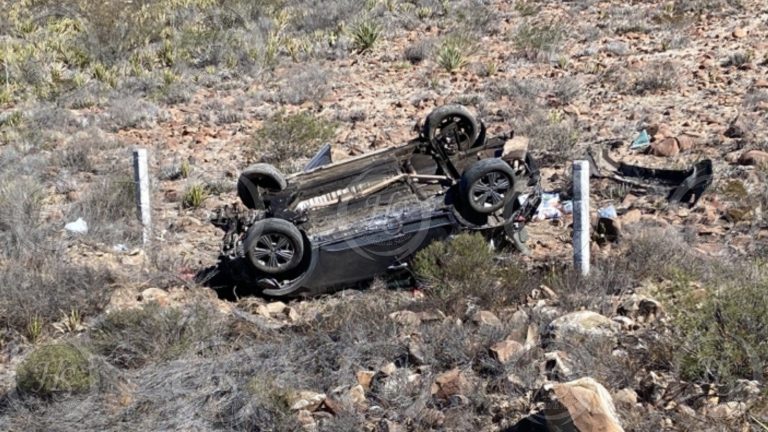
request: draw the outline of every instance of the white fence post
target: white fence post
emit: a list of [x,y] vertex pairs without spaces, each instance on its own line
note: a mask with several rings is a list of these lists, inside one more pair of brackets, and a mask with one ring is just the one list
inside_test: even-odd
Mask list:
[[151,215],[150,192],[149,174],[148,165],[148,153],[146,149],[141,148],[133,150],[134,179],[136,187],[136,193],[138,216],[141,222],[143,230],[142,235],[142,239],[145,246],[149,243],[151,234]]
[[590,170],[588,161],[574,161],[573,166],[573,207],[574,229],[573,247],[574,253],[574,265],[577,271],[583,276],[588,275],[590,270],[590,207],[589,198],[590,194],[589,185]]

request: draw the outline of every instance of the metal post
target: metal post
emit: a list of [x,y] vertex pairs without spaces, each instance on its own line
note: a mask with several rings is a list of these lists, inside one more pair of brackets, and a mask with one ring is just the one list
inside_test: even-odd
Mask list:
[[588,275],[590,270],[590,208],[589,197],[590,193],[589,188],[589,165],[588,161],[574,161],[573,166],[573,207],[574,229],[573,247],[574,251],[574,265],[577,271],[583,276]]
[[151,230],[151,216],[150,193],[148,162],[148,154],[147,150],[142,148],[133,150],[134,177],[136,188],[136,193],[138,216],[143,228],[142,240],[144,245],[148,244],[150,240]]

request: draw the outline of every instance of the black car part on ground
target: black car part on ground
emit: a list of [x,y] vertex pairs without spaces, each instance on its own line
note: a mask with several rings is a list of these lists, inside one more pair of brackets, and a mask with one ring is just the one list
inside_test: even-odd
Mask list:
[[702,160],[696,163],[691,167],[683,170],[652,168],[628,164],[614,160],[610,157],[608,148],[590,148],[589,155],[592,177],[611,179],[645,191],[666,195],[671,204],[683,204],[693,207],[706,190],[710,187],[713,181],[713,168],[712,161],[708,159]]
[[272,296],[316,295],[404,268],[415,252],[431,243],[465,230],[481,231],[492,237],[500,233],[519,245],[524,224],[532,218],[540,199],[540,190],[537,186],[525,202],[517,202],[522,188],[538,185],[538,168],[528,153],[504,148],[512,133],[487,139],[485,126],[460,105],[437,108],[428,116],[422,133],[408,143],[332,164],[329,147],[322,148],[302,172],[286,177],[272,166],[258,163],[244,170],[238,182],[238,194],[246,209],[235,206],[221,208],[212,219],[213,224],[225,231],[218,268],[200,274],[212,286],[220,285]]

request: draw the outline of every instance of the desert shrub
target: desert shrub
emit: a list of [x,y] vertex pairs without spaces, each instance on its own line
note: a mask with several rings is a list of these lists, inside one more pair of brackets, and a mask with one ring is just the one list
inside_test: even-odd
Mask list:
[[633,93],[640,95],[651,93],[656,93],[671,90],[677,87],[678,79],[677,67],[670,62],[656,62],[649,65],[636,75],[631,89]]
[[199,184],[193,184],[188,187],[184,192],[182,198],[182,207],[187,208],[197,208],[201,207],[204,202],[208,197],[209,193],[205,185]]
[[413,262],[413,267],[418,280],[426,287],[426,292],[431,301],[425,303],[424,307],[434,307],[447,313],[462,314],[466,312],[468,302],[483,308],[495,309],[518,299],[521,292],[525,289],[524,276],[515,266],[506,266],[497,262],[494,253],[485,239],[480,235],[460,234],[447,241],[437,241],[417,253]]
[[90,343],[95,353],[106,356],[114,365],[124,368],[138,368],[152,361],[165,361],[174,359],[206,342],[218,329],[214,312],[203,305],[180,308],[163,307],[155,303],[150,303],[141,308],[118,310],[106,314],[90,331]]
[[135,183],[127,170],[118,168],[117,172],[95,183],[89,192],[85,192],[82,199],[72,205],[68,212],[72,220],[82,217],[89,225],[89,236],[100,241],[109,242],[131,242],[139,239],[140,231],[137,215]]
[[519,129],[522,134],[530,139],[532,149],[545,164],[561,164],[572,159],[576,151],[575,146],[579,140],[579,132],[573,120],[558,111],[551,111],[547,113],[540,111],[533,111],[520,125]]
[[148,128],[156,124],[161,114],[159,108],[150,102],[130,97],[115,99],[111,102],[105,116],[105,123],[114,131],[137,128]]
[[531,61],[544,60],[548,59],[558,49],[563,37],[563,28],[561,24],[553,22],[537,24],[530,22],[526,22],[520,25],[513,36],[513,43],[519,55]]
[[763,277],[753,280],[747,276],[738,277],[730,283],[725,282],[705,286],[699,289],[692,288],[690,275],[682,272],[674,280],[667,301],[673,325],[680,337],[680,347],[675,356],[683,379],[728,384],[739,378],[765,380],[765,369],[768,364],[768,348],[765,343],[768,333],[768,285]]
[[57,165],[72,172],[93,172],[93,165],[91,153],[91,149],[83,145],[73,144],[57,152]]
[[281,85],[277,95],[277,102],[295,105],[300,105],[307,102],[313,102],[318,103],[326,94],[330,88],[329,83],[332,79],[331,74],[325,69],[316,64],[304,65],[293,69],[285,83]]
[[369,18],[360,21],[352,28],[351,32],[354,46],[360,53],[370,50],[374,47],[381,36],[382,32],[380,25],[375,21]]
[[273,164],[287,172],[297,166],[296,159],[311,157],[323,143],[335,136],[335,124],[307,112],[303,112],[295,114],[288,114],[281,112],[266,120],[261,129],[257,131],[253,139],[253,146],[262,161]]
[[58,343],[38,348],[25,358],[18,368],[16,378],[17,387],[21,392],[35,394],[41,396],[50,396],[57,393],[82,393],[88,391],[94,383],[95,378],[91,371],[89,360],[86,353],[80,348],[67,343]]
[[449,37],[444,40],[437,49],[437,61],[439,65],[449,72],[453,72],[462,68],[466,65],[468,61],[466,56],[470,46],[468,40],[462,37]]
[[412,64],[416,64],[420,63],[429,57],[433,49],[434,42],[430,40],[421,40],[406,47],[404,51],[404,58]]

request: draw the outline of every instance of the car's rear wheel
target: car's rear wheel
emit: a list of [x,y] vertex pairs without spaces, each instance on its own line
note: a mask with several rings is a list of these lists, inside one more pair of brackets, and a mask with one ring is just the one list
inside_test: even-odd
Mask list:
[[458,105],[447,105],[436,109],[429,114],[425,122],[424,129],[424,134],[431,143],[440,147],[449,155],[469,149],[477,140],[480,134],[480,126],[476,119],[465,107]]
[[296,226],[286,220],[270,218],[258,221],[250,227],[245,241],[246,255],[255,269],[268,275],[279,275],[296,268],[302,260],[304,253],[304,243],[302,235]]
[[262,204],[259,188],[272,192],[278,192],[284,190],[287,186],[287,182],[282,172],[270,164],[263,163],[259,163],[250,166],[243,171],[238,179],[237,188],[238,195],[244,205],[250,209],[260,208]]
[[508,164],[500,159],[486,159],[477,162],[463,173],[460,185],[461,195],[469,207],[476,212],[483,214],[490,214],[502,208],[505,204],[506,200],[514,190],[514,172]]

